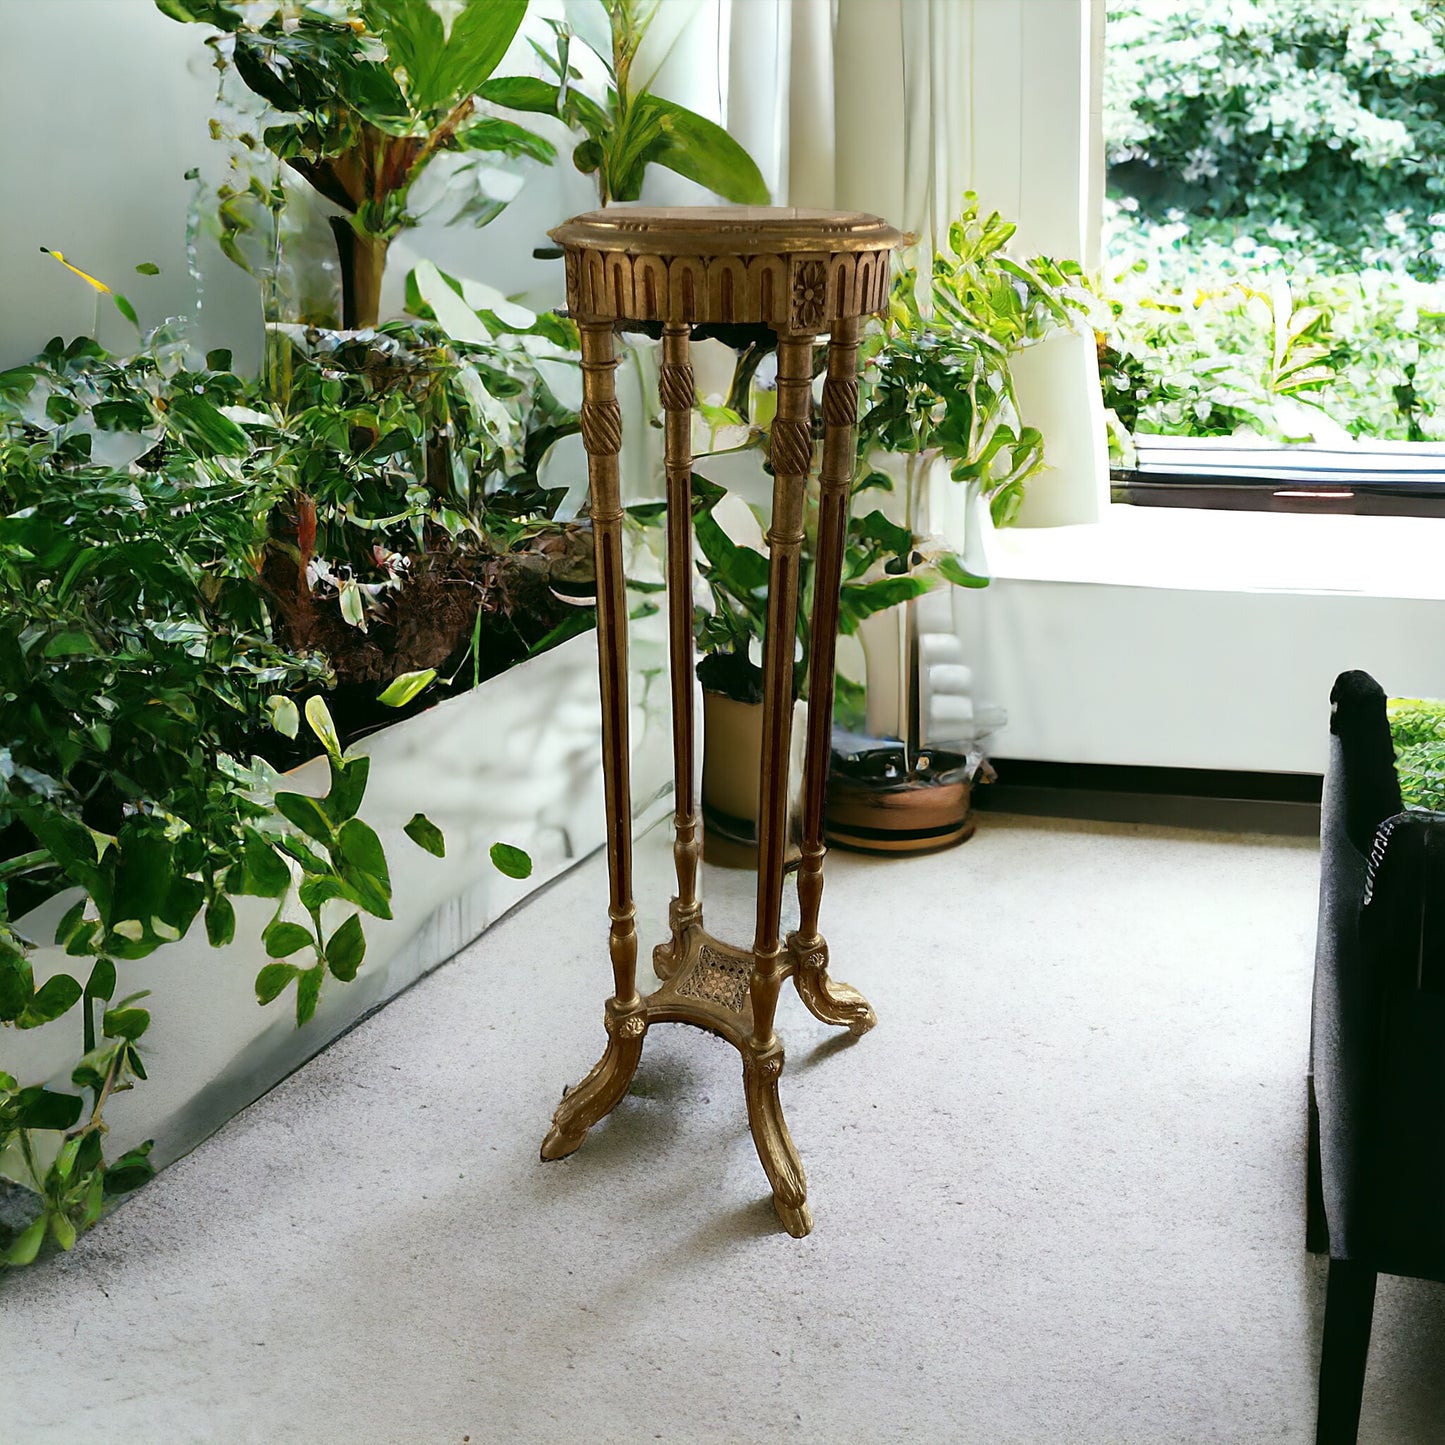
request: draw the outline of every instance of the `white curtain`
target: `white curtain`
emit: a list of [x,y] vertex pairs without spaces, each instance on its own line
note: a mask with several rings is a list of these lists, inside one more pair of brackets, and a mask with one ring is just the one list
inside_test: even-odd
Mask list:
[[[695,31],[708,34],[720,82],[697,81],[694,93],[719,94],[720,118],[757,159],[777,203],[855,209],[879,214],[919,236],[919,256],[931,256],[968,190],[1018,224],[1013,250],[1097,264],[1098,206],[1103,184],[1097,98],[1103,0],[701,0],[694,18]],[[1020,525],[1094,523],[1108,502],[1107,451],[1092,337],[1061,335],[1020,355],[1015,372],[1024,418],[1043,432],[1049,470],[1031,482]],[[683,82],[681,67],[666,79]]]

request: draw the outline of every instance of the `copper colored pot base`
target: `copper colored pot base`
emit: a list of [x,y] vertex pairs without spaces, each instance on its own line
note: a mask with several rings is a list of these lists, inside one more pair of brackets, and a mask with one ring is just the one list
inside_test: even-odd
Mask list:
[[934,852],[963,842],[972,836],[976,826],[970,806],[971,788],[970,782],[922,780],[885,785],[858,782],[835,774],[830,778],[824,836],[830,845],[856,851],[885,854]]

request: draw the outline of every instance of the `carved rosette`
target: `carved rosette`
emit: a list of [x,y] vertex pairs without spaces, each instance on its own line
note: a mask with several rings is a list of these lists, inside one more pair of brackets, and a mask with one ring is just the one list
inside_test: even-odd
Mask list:
[[604,1021],[608,1033],[620,1039],[629,1040],[641,1038],[646,1032],[648,1025],[645,1014],[634,1014],[623,1016],[614,1016],[609,1014]]
[[829,275],[826,262],[819,260],[802,260],[794,262],[792,302],[792,330],[802,333],[816,333],[824,328]]

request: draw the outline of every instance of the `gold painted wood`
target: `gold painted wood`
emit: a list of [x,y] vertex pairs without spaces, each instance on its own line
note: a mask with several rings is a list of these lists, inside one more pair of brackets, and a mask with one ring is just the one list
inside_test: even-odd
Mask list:
[[801,925],[786,941],[795,966],[795,985],[806,1007],[823,1022],[849,1028],[856,1037],[876,1025],[876,1014],[857,990],[828,978],[828,947],[817,929],[823,888],[824,820],[830,753],[840,591],[855,450],[854,430],[858,411],[857,357],[859,342],[857,319],[836,322],[830,341],[827,376],[823,388],[824,435],[820,482],[808,693],[809,706],[802,803],[802,857],[797,880]]
[[659,390],[664,412],[667,495],[667,575],[675,795],[674,848],[677,891],[669,909],[670,941],[653,949],[654,970],[661,979],[670,977],[683,953],[685,932],[702,918],[696,883],[700,861],[699,822],[695,778],[694,654],[692,607],[693,545],[691,518],[691,434],[695,389],[689,357],[689,327],[679,322],[663,325]]
[[[652,1023],[684,1022],[717,1033],[740,1051],[749,1124],[780,1220],[792,1236],[812,1228],[804,1170],[781,1109],[779,1084],[785,1055],[773,1025],[781,985],[789,976],[814,1016],[860,1035],[875,1024],[874,1012],[858,992],[829,978],[827,946],[818,930],[824,853],[822,826],[828,764],[839,593],[854,448],[859,320],[887,305],[890,252],[906,238],[874,216],[783,208],[716,207],[655,210],[627,207],[578,216],[550,234],[564,249],[569,310],[581,328],[584,395],[581,424],[588,457],[598,584],[598,621],[614,992],[605,1009],[607,1043],[603,1057],[583,1082],[565,1095],[541,1150],[544,1160],[567,1156],[626,1093]],[[763,748],[759,782],[757,927],[751,949],[722,942],[704,932],[698,886],[700,835],[695,784],[696,717],[693,703],[690,331],[698,326],[769,326],[778,336],[778,406],[772,428],[773,512],[769,533],[769,600],[764,645]],[[661,324],[660,388],[666,439],[669,630],[675,786],[674,853],[677,889],[669,911],[670,937],[652,953],[661,986],[646,998],[637,995],[628,762],[626,597],[621,554],[620,415],[614,390],[614,329]],[[802,812],[803,858],[799,876],[800,928],[780,942],[788,831],[787,766],[791,728],[796,617],[807,486],[813,459],[812,362],[815,337],[831,335],[823,402],[823,453],[809,688],[809,725]]]

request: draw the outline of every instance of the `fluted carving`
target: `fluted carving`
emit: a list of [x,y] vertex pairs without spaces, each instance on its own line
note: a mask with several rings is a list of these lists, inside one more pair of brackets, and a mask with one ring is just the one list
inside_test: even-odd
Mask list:
[[771,459],[774,472],[792,477],[805,476],[811,469],[813,444],[810,423],[805,419],[779,418],[774,419],[771,431]]
[[621,450],[622,434],[621,408],[616,400],[595,401],[588,400],[583,403],[580,415],[581,429],[585,449],[591,456],[614,456]]
[[853,427],[857,417],[859,397],[859,385],[856,378],[829,376],[824,384],[822,402],[823,417],[826,425],[837,427]]
[[690,411],[695,401],[695,385],[693,369],[690,364],[665,364],[660,368],[659,379],[660,400],[666,410]]

